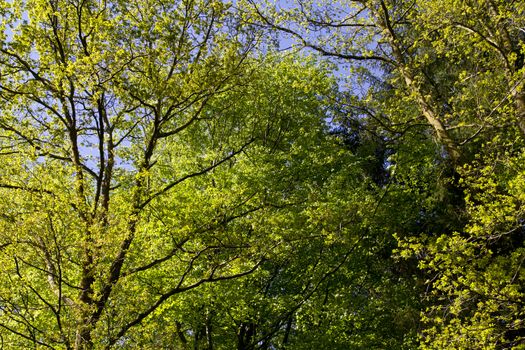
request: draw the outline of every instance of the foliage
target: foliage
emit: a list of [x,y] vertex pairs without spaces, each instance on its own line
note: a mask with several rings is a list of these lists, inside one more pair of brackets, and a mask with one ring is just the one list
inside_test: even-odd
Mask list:
[[[416,278],[416,284],[427,284],[427,289],[420,289],[422,318],[421,348],[502,349],[523,347],[523,282],[520,278],[523,260],[521,163],[524,129],[523,77],[524,69],[523,3],[519,2],[497,1],[416,1],[406,2],[379,0],[328,2],[300,1],[299,6],[261,5],[250,1],[250,6],[258,15],[260,23],[290,36],[297,45],[343,61],[350,67],[350,91],[341,101],[343,115],[340,121],[340,132],[354,149],[367,139],[375,139],[376,155],[389,171],[379,170],[390,189],[385,197],[389,202],[391,213],[386,224],[399,242],[398,253],[400,266],[418,264],[420,271],[402,267]],[[428,144],[434,138],[441,150]]]
[[251,51],[258,35],[234,22],[232,7],[217,1],[125,3],[15,1],[2,3],[4,43],[1,50],[2,136],[2,232],[0,238],[3,268],[0,289],[2,341],[9,348],[51,347],[83,349],[171,346],[169,338],[158,340],[159,334],[177,334],[178,322],[160,322],[177,303],[177,295],[210,283],[238,278],[251,274],[273,255],[280,256],[279,248],[294,231],[276,226],[281,215],[289,216],[309,192],[302,179],[321,180],[322,174],[312,174],[309,166],[322,155],[313,150],[323,146],[323,96],[332,88],[324,70],[315,67],[313,61],[301,63],[278,57],[259,59]]
[[[203,0],[122,2],[14,0],[0,2],[1,33],[0,60],[0,262],[0,342],[6,348],[101,349],[415,349],[519,349],[525,347],[524,302],[525,100],[524,3],[504,0],[324,1],[271,2]],[[292,50],[279,54],[279,46],[292,42]]]

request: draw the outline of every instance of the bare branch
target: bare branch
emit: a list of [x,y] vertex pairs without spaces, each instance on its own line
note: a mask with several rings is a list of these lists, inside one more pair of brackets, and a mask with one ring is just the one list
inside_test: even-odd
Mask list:
[[12,189],[21,190],[33,193],[44,193],[54,195],[54,192],[51,191],[46,189],[37,188],[26,186],[22,186],[6,184],[0,183],[0,188]]
[[325,56],[331,57],[335,57],[347,60],[366,61],[380,61],[391,65],[395,62],[384,56],[380,56],[373,54],[355,54],[332,51],[321,46],[308,41],[305,37],[293,29],[276,24],[267,16],[263,14],[257,5],[253,0],[248,0],[254,8],[257,14],[267,26],[291,35],[295,38],[299,40],[304,47],[310,48],[320,53]]
[[156,302],[147,309],[136,316],[134,320],[125,325],[121,329],[109,343],[106,347],[106,349],[110,349],[121,337],[125,335],[128,330],[134,326],[139,324],[172,296],[198,287],[203,284],[213,282],[229,280],[246,276],[255,272],[266,259],[263,258],[256,263],[253,267],[246,271],[237,274],[214,277],[215,269],[213,269],[209,276],[190,285],[184,286],[178,286],[163,294],[158,298]]

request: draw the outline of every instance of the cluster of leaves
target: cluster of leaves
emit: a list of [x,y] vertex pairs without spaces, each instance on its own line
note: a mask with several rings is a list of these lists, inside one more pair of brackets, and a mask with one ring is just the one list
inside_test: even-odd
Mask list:
[[[399,246],[389,252],[398,258],[395,263],[405,276],[414,276],[413,286],[420,295],[420,323],[415,323],[420,348],[489,349],[520,348],[524,346],[523,321],[523,219],[522,198],[524,118],[524,55],[523,14],[525,10],[521,2],[492,0],[450,1],[417,0],[408,2],[379,0],[328,2],[300,1],[296,7],[250,4],[260,17],[260,23],[276,29],[295,40],[298,45],[344,62],[350,67],[349,92],[338,100],[337,132],[351,150],[372,160],[365,169],[387,190],[383,199],[385,211],[384,237],[395,234]],[[414,297],[405,292],[405,298]]]
[[[0,1],[0,163],[0,346],[12,349],[319,349],[516,349],[525,348],[525,214],[525,64],[525,7],[521,2],[497,0],[329,1],[268,2],[203,0],[165,1]],[[350,69],[340,81],[332,77],[333,64],[305,54],[309,50],[337,60]],[[267,36],[293,43],[299,49],[279,54]]]

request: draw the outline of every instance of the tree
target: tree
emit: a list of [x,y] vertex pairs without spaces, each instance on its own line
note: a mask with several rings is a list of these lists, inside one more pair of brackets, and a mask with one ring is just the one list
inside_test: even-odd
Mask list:
[[[413,211],[402,211],[404,223],[396,232],[401,248],[397,253],[410,260],[405,264],[419,263],[420,273],[402,266],[428,287],[420,293],[429,307],[422,307],[423,330],[421,334],[421,348],[495,349],[518,348],[523,345],[523,290],[522,273],[523,225],[521,193],[522,167],[517,165],[522,156],[523,138],[523,78],[524,70],[523,3],[514,1],[415,1],[407,2],[379,0],[328,2],[299,1],[291,6],[276,7],[249,2],[249,8],[259,16],[258,24],[276,29],[293,37],[300,47],[312,49],[326,56],[342,60],[352,69],[349,75],[350,87],[363,86],[363,93],[350,95],[343,102],[347,114],[340,124],[350,143],[359,144],[366,134],[381,141],[389,150],[384,163],[391,170],[387,182],[392,189],[386,198],[401,199],[401,192],[414,197]],[[429,146],[429,129],[438,143],[438,148]]]
[[[423,1],[403,2],[379,0],[375,1],[349,1],[317,3],[310,1],[299,1],[296,6],[274,8],[270,5],[265,7],[249,1],[247,7],[258,15],[260,25],[271,27],[287,34],[296,40],[298,46],[315,50],[323,55],[343,60],[355,67],[366,68],[376,75],[389,77],[388,84],[407,100],[414,104],[433,130],[437,139],[447,152],[450,159],[461,164],[470,159],[460,159],[463,146],[490,126],[495,113],[490,114],[490,109],[478,116],[482,129],[476,132],[468,131],[473,127],[464,115],[465,111],[474,108],[455,98],[458,89],[464,88],[462,96],[472,102],[473,96],[466,97],[467,91],[473,92],[484,81],[478,72],[491,67],[499,68],[488,79],[506,92],[501,94],[512,100],[516,112],[511,122],[521,129],[522,101],[522,74],[523,62],[521,51],[522,24],[518,14],[523,11],[520,4],[497,1],[470,1],[460,5],[452,2],[442,12],[442,6],[434,1]],[[482,60],[472,60],[473,55],[484,55]]]
[[439,57],[458,65],[457,77],[449,83],[452,93],[450,99],[454,113],[464,126],[473,125],[478,129],[470,139],[470,162],[457,170],[461,177],[466,216],[464,226],[451,234],[435,232],[431,235],[402,244],[404,248],[422,257],[419,265],[429,273],[429,294],[433,300],[423,317],[427,325],[423,338],[422,348],[495,349],[522,348],[525,341],[522,322],[523,294],[522,268],[523,260],[523,219],[521,193],[523,171],[520,160],[523,155],[523,106],[522,102],[523,66],[522,4],[514,2],[486,1],[473,1],[462,3],[448,4],[445,11],[439,10],[430,2],[425,2],[420,19],[429,32],[439,33],[433,44]]
[[[3,44],[0,50],[0,81],[2,116],[0,120],[2,168],[0,172],[1,212],[0,252],[3,266],[0,290],[0,323],[3,344],[11,348],[53,348],[82,349],[145,346],[155,346],[155,336],[166,330],[182,337],[177,322],[153,325],[178,295],[209,283],[240,278],[256,271],[280,244],[285,233],[271,228],[271,217],[300,201],[305,192],[296,173],[308,164],[306,149],[322,134],[322,102],[318,96],[331,88],[324,72],[306,64],[302,66],[278,58],[258,59],[251,51],[258,38],[255,31],[234,21],[233,9],[221,1],[146,2],[38,1],[1,3]],[[141,324],[147,332],[137,331]]]
[[[232,4],[215,0],[121,2],[16,0],[0,3],[2,24],[0,54],[0,262],[0,342],[10,348],[99,349],[122,348],[209,349],[372,349],[399,348],[518,349],[524,347],[524,177],[524,9],[522,2],[493,0],[453,1],[416,0],[409,2],[386,0],[265,4],[249,1]],[[289,35],[298,46],[345,63],[350,69],[345,81],[328,78],[334,66],[296,51],[278,55],[275,42],[264,39],[267,33]]]

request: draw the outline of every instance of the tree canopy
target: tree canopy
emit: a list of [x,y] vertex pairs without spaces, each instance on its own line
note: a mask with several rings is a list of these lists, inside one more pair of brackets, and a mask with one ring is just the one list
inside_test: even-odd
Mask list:
[[456,349],[525,349],[525,215],[525,5],[519,1],[487,0],[452,1],[446,0],[292,1],[282,2],[202,0],[165,1],[11,0],[0,2],[0,345],[7,349]]

